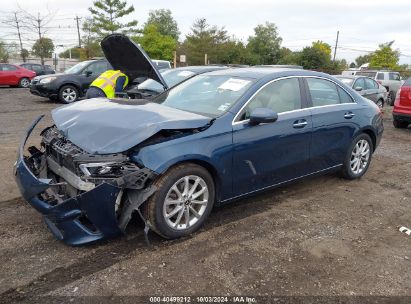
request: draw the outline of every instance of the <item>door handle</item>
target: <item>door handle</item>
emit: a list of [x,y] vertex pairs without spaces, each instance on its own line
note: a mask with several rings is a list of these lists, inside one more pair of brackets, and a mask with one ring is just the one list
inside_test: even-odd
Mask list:
[[350,119],[354,117],[355,115],[355,114],[351,112],[348,112],[344,114],[344,118],[346,119]]
[[306,120],[298,120],[294,122],[293,125],[294,128],[303,128],[308,124]]

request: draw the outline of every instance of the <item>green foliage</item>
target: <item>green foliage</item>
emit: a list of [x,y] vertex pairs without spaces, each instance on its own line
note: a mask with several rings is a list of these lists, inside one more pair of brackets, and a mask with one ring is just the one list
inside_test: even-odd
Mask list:
[[74,59],[80,59],[81,49],[77,47],[73,47],[75,48],[68,49],[63,52],[62,51],[59,55],[60,58],[70,58],[70,50],[71,52],[71,58]]
[[370,67],[373,68],[391,69],[393,70],[398,69],[399,58],[400,52],[397,50],[393,50],[391,47],[392,43],[388,44],[383,44],[379,45],[379,49],[372,53],[370,57]]
[[80,60],[84,60],[89,59],[95,57],[102,57],[103,55],[99,41],[100,41],[100,39],[97,34],[93,32],[94,23],[93,19],[89,17],[85,19],[82,26],[82,30],[84,34],[82,37],[83,48],[80,51]]
[[351,68],[355,68],[356,66],[357,65],[353,62],[351,62],[349,66]]
[[0,41],[0,62],[6,63],[7,62],[8,62],[9,57],[9,53],[5,43],[6,42]]
[[101,38],[106,36],[115,32],[121,32],[129,34],[137,32],[136,28],[137,24],[137,21],[133,21],[125,23],[121,23],[119,19],[130,14],[135,11],[133,5],[127,6],[127,1],[115,0],[97,0],[93,2],[93,7],[90,7],[89,10],[91,12],[93,20],[91,31]]
[[204,17],[195,21],[191,29],[191,33],[187,35],[182,47],[186,52],[188,65],[201,65],[205,63],[205,54],[207,54],[208,61],[211,63],[220,63],[221,57],[221,49],[222,45],[230,41],[227,31],[223,28],[219,29],[218,27],[209,25]]
[[159,32],[156,25],[150,24],[145,27],[144,31],[142,36],[132,38],[137,42],[138,42],[151,58],[156,59],[169,60],[169,61],[173,60],[173,53],[176,49],[177,45],[177,41],[173,37],[164,35]]
[[302,51],[299,57],[299,64],[305,68],[303,69],[310,69],[319,70],[325,67],[329,67],[329,66],[331,62],[329,55],[318,47],[310,46],[312,47],[305,47]]
[[356,65],[358,68],[362,65],[366,63],[369,63],[370,61],[371,54],[365,54],[367,55],[362,55],[357,57],[355,60]]
[[149,15],[147,22],[145,24],[144,28],[150,25],[156,25],[159,33],[166,36],[171,36],[177,41],[178,41],[180,34],[177,23],[172,16],[171,10],[167,9],[160,9],[156,10],[150,10]]
[[252,55],[249,61],[253,61],[257,64],[276,64],[280,58],[280,47],[282,40],[277,31],[277,26],[273,23],[267,22],[263,25],[258,25],[254,30],[254,36],[249,37],[248,42],[247,48]]
[[279,52],[279,62],[278,60],[277,64],[290,65],[299,65],[300,63],[300,53],[298,52],[294,52],[289,49],[285,47],[282,47]]
[[332,53],[331,47],[330,45],[322,41],[319,40],[312,43],[312,47],[316,48],[328,55],[331,59],[331,51]]
[[54,50],[54,45],[51,39],[49,38],[43,37],[40,39],[36,40],[36,41],[32,47],[32,53],[36,56],[40,57],[41,59],[41,63],[44,64],[44,58],[51,58]]
[[23,48],[20,53],[21,59],[22,57],[23,62],[27,62],[26,61],[29,55],[29,51],[28,50]]

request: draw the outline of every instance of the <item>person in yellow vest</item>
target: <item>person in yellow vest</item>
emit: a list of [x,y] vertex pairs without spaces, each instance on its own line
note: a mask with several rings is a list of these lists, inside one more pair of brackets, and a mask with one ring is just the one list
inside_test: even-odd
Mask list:
[[128,77],[123,73],[119,70],[107,70],[92,82],[86,94],[86,98],[88,99],[92,98],[101,97],[114,98],[116,95],[116,93],[120,93],[124,91],[128,83]]

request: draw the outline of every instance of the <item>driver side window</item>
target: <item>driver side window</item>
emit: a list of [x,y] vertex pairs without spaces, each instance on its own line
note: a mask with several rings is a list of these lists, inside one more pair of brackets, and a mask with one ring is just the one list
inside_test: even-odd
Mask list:
[[256,94],[244,109],[240,120],[245,120],[249,118],[252,111],[257,108],[268,108],[277,113],[280,113],[294,110],[301,109],[301,99],[300,88],[298,78],[289,78],[275,81],[267,85]]
[[97,62],[93,63],[86,68],[85,72],[91,72],[91,75],[95,75],[97,76],[101,74],[107,70],[107,64],[104,62]]

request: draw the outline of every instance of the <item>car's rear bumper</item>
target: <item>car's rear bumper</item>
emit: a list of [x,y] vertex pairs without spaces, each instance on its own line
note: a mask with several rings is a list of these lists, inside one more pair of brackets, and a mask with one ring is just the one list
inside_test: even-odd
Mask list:
[[111,184],[103,183],[91,190],[53,205],[43,199],[41,195],[47,191],[49,195],[53,195],[58,184],[53,184],[52,180],[39,178],[35,176],[26,163],[27,159],[23,155],[24,147],[27,140],[34,128],[43,116],[39,116],[33,123],[27,131],[21,143],[18,153],[14,169],[15,179],[23,197],[29,204],[42,214],[47,225],[56,238],[70,245],[80,245],[119,235],[123,233],[118,224],[115,212],[115,206],[116,200],[122,189]]
[[409,113],[393,112],[393,119],[396,121],[406,122],[411,123],[411,112]]

